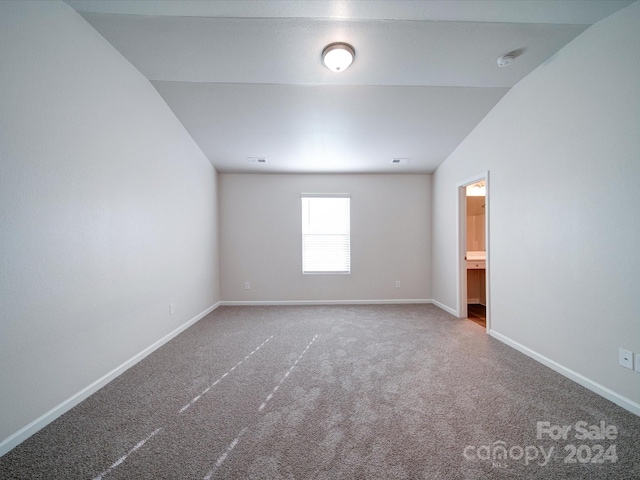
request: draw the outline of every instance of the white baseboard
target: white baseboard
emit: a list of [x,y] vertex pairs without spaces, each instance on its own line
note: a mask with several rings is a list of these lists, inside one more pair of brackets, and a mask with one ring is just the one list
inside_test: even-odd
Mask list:
[[499,333],[494,330],[490,330],[489,334],[498,340],[510,346],[575,382],[581,385],[595,393],[607,399],[634,414],[640,416],[640,404],[635,402],[592,380],[558,363]]
[[222,302],[218,302],[160,339],[136,355],[61,403],[19,430],[5,439],[0,444],[0,457],[8,452],[41,429],[97,391],[115,378],[185,330],[212,311],[219,307]]
[[379,304],[429,304],[434,302],[430,299],[376,299],[372,300],[302,300],[280,301],[222,301],[220,306],[275,306],[298,305],[356,305]]
[[430,301],[438,307],[447,312],[457,317],[459,317],[459,315],[457,311],[435,300]]

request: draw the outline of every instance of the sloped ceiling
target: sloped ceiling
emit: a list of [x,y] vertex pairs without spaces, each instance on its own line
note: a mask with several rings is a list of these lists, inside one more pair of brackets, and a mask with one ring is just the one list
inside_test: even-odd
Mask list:
[[[67,0],[97,31],[150,80],[216,168],[222,172],[429,173],[434,171],[512,86],[595,22],[633,2],[580,0],[574,1],[312,1],[133,1]],[[350,69],[335,75],[321,64],[321,52],[327,44],[340,40],[355,46],[356,58]],[[518,55],[512,66],[498,68],[496,58],[514,50]],[[267,164],[249,163],[248,157],[266,157]],[[393,165],[391,159],[410,158],[408,163]]]

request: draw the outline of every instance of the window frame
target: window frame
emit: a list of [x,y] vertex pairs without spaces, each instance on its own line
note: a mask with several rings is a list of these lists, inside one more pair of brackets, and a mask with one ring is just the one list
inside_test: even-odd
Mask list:
[[[347,193],[301,193],[300,198],[300,203],[301,213],[300,217],[301,223],[301,268],[303,275],[351,275],[351,195]],[[305,235],[312,235],[310,234],[305,234],[304,200],[306,198],[339,198],[348,199],[348,208],[347,212],[348,224],[347,238],[348,242],[347,270],[305,270]],[[337,233],[334,235],[343,235],[345,234]]]

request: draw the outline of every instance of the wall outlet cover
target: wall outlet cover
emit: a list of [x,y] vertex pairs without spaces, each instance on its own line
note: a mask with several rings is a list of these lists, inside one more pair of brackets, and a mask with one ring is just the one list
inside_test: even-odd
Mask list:
[[630,352],[632,351],[621,348],[619,350],[619,364],[624,367],[626,368],[633,369],[633,352]]

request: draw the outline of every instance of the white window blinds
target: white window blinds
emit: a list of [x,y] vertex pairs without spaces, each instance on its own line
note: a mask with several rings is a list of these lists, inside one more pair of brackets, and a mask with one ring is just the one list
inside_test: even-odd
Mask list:
[[350,195],[322,195],[302,194],[302,247],[303,273],[350,273]]

